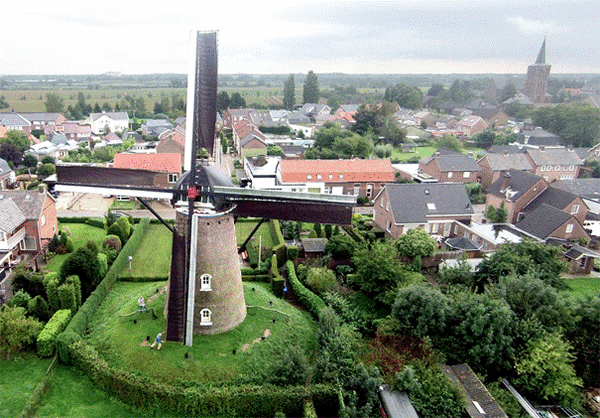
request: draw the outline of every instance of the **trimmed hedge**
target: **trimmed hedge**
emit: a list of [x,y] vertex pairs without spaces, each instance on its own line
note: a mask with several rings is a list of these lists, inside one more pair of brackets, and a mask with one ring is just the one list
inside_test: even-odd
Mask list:
[[245,282],[262,282],[269,283],[271,279],[269,275],[267,274],[259,274],[255,275],[248,275],[242,276],[242,281]]
[[103,229],[107,228],[106,227],[104,219],[100,218],[89,218],[85,223],[91,226],[94,226]]
[[288,246],[287,249],[287,259],[293,261],[297,259],[299,254],[299,247],[297,246]]
[[39,355],[43,357],[49,357],[54,354],[56,347],[56,342],[58,335],[67,327],[72,315],[71,309],[61,309],[56,312],[48,322],[40,333],[37,340],[37,350]]
[[271,289],[275,296],[283,298],[284,294],[283,290],[285,285],[285,280],[279,273],[277,266],[277,258],[276,254],[273,254],[272,259],[271,266],[269,271],[269,275],[270,279]]
[[287,260],[286,265],[288,272],[288,277],[289,283],[292,288],[297,299],[303,306],[317,318],[321,312],[326,306],[323,300],[303,285],[299,280],[296,274],[294,264],[291,260]]
[[115,260],[104,278],[86,300],[77,312],[65,330],[57,337],[57,348],[62,362],[68,364],[71,362],[69,347],[72,343],[81,339],[85,332],[89,322],[105,298],[116,281],[119,273],[128,264],[128,257],[135,252],[148,230],[149,222],[149,218],[144,218],[137,226],[129,239]]
[[147,413],[161,411],[182,416],[239,416],[258,417],[273,416],[279,411],[283,411],[289,416],[301,416],[304,410],[305,401],[313,397],[318,398],[320,402],[336,402],[337,393],[333,386],[328,385],[298,386],[284,386],[266,385],[262,386],[248,385],[214,387],[191,383],[187,385],[171,385],[158,382],[148,377],[114,367],[101,358],[93,347],[79,340],[69,347],[72,360],[80,369],[84,371],[96,386],[112,394],[119,399]]
[[278,220],[271,220],[269,223],[269,227],[273,241],[273,245],[272,252],[277,255],[278,268],[282,267],[287,259],[287,248],[281,229],[280,224]]
[[126,276],[122,276],[118,279],[121,283],[121,281],[130,282],[154,282],[167,281],[169,277],[159,276],[151,276],[143,277],[135,276],[137,277]]

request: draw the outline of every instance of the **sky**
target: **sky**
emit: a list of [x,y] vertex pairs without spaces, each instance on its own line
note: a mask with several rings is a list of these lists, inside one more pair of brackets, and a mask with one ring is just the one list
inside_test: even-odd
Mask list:
[[527,66],[535,61],[543,39],[547,38],[547,63],[552,64],[552,73],[600,73],[600,3],[596,0],[414,0],[385,1],[221,0],[209,1],[172,0],[159,2],[146,0],[109,1],[79,0],[28,0],[7,2],[1,9],[3,39],[0,43],[0,75],[101,74],[107,72],[119,72],[123,74],[187,73],[189,66],[191,33],[196,30],[218,30],[219,72],[223,74],[247,73],[252,74],[324,73],[375,74],[525,73]]

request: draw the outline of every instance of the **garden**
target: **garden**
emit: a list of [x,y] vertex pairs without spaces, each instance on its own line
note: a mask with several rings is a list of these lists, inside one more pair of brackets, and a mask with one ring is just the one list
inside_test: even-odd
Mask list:
[[[597,368],[599,297],[597,283],[560,279],[564,266],[553,249],[530,243],[505,246],[473,272],[463,265],[437,274],[423,268],[438,246],[424,231],[416,229],[394,241],[383,240],[368,217],[356,215],[349,227],[290,222],[263,222],[248,246],[248,266],[241,269],[248,317],[239,327],[215,336],[195,336],[192,347],[165,340],[160,351],[149,347],[156,335],[165,330],[165,288],[170,262],[170,232],[163,225],[120,218],[109,227],[107,219],[63,224],[54,244],[56,253],[70,249],[60,265],[44,275],[21,273],[17,300],[0,311],[0,345],[3,351],[1,386],[12,394],[0,400],[0,415],[55,416],[120,416],[318,416],[369,417],[379,413],[378,388],[383,384],[407,392],[420,417],[465,416],[463,394],[441,373],[441,364],[469,363],[510,416],[523,417],[519,404],[499,385],[499,377],[506,377],[529,399],[537,403],[559,403],[582,411],[582,388],[597,384]],[[285,243],[300,237],[328,237],[325,254],[316,259],[302,259],[298,247]],[[236,230],[238,245],[246,239],[259,221],[238,219]],[[5,339],[8,324],[25,337],[18,345]],[[140,312],[137,301],[143,295],[149,310]],[[104,278],[88,277],[91,270]],[[75,232],[93,239],[89,243]]]

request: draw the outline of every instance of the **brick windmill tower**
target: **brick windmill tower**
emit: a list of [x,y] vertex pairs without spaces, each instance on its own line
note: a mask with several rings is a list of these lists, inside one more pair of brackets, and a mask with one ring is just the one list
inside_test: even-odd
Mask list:
[[[235,220],[237,216],[337,224],[350,224],[355,197],[246,189],[234,186],[228,176],[215,166],[210,165],[198,157],[201,149],[212,155],[220,150],[214,146],[215,138],[217,80],[217,45],[215,32],[197,32],[194,41],[194,65],[188,80],[188,108],[184,173],[172,189],[160,188],[162,173],[145,170],[118,169],[101,167],[57,166],[56,190],[134,196],[143,204],[173,232],[173,247],[166,308],[167,328],[167,340],[182,341],[187,345],[192,345],[194,335],[218,334],[234,328],[246,319],[246,311],[235,232]],[[176,210],[176,220],[174,229],[145,203],[146,198],[170,199]]]
[[523,93],[535,103],[551,103],[551,98],[547,93],[547,88],[551,65],[546,63],[546,39],[545,37],[536,60],[534,64],[528,66],[528,68]]

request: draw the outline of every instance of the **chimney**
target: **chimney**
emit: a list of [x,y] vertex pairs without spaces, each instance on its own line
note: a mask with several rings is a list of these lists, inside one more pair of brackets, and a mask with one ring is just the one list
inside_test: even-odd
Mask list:
[[506,191],[511,185],[511,176],[509,172],[506,172],[503,177],[502,182],[500,189],[500,191]]
[[545,149],[546,148],[542,145],[540,145],[539,148],[539,150],[543,152]]
[[574,148],[572,144],[569,144],[567,147],[568,151],[573,152],[574,150]]

